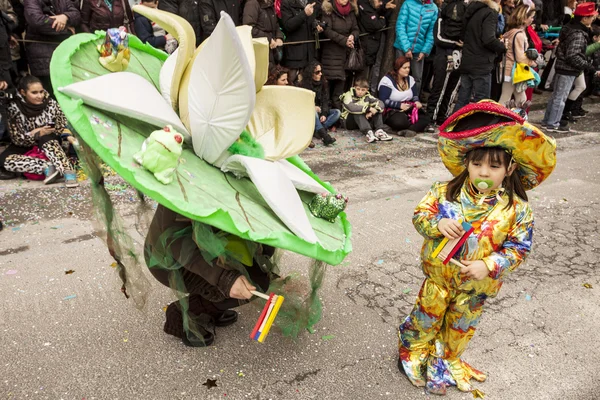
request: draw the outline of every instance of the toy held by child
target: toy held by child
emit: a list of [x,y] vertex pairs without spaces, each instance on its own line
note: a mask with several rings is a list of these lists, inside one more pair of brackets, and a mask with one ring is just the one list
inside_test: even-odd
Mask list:
[[[448,386],[455,385],[459,390],[482,394],[470,384],[471,377],[482,382],[487,376],[460,359],[476,330],[486,299],[497,295],[506,274],[520,266],[531,250],[533,226],[533,217],[525,191],[534,188],[550,175],[556,163],[556,142],[519,116],[495,102],[482,102],[466,106],[452,116],[441,126],[438,148],[444,164],[455,177],[449,182],[436,182],[416,208],[412,223],[424,239],[421,255],[422,267],[425,277],[413,310],[399,327],[399,368],[415,386],[425,386],[430,393],[445,394]],[[457,266],[458,263],[444,263],[441,257],[434,255],[441,241],[463,238],[465,242],[453,255],[464,267]],[[473,231],[469,236],[460,221],[471,223]]]
[[383,118],[382,114],[384,107],[383,102],[371,95],[368,90],[369,86],[366,79],[357,79],[353,88],[340,96],[343,106],[341,118],[345,121],[347,129],[359,129],[365,136],[368,143],[379,141],[389,141],[393,139],[383,129]]

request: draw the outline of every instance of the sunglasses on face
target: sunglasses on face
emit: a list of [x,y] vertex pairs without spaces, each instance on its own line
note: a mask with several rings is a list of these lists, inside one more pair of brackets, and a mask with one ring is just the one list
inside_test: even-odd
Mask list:
[[322,74],[322,70],[316,70],[318,71],[314,71],[315,76],[316,75],[318,75]]

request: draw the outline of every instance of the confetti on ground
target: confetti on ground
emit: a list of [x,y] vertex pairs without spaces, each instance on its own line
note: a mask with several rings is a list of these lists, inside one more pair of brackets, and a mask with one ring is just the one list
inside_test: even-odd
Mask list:
[[12,231],[17,231],[21,229],[20,227],[14,227],[13,226]]
[[381,265],[379,264],[383,264],[384,260],[380,259],[379,259],[377,263],[377,264]]
[[72,270],[68,270],[64,272],[66,273],[64,274],[68,275],[72,274],[76,271]]
[[403,291],[404,294],[409,294],[411,291],[411,289],[409,288],[405,289]]
[[526,302],[527,301],[531,301],[532,298],[531,295],[527,294],[525,297]]
[[213,379],[207,379],[205,383],[202,384],[202,385],[207,387],[207,389],[209,389],[213,387],[217,387],[218,386],[216,382],[218,381],[216,379],[212,380]]
[[237,374],[238,377],[245,377],[245,375],[242,371],[238,371]]
[[63,300],[68,300],[76,298],[76,295],[71,295],[64,297]]
[[584,283],[582,286],[587,289],[592,289],[592,285],[588,283]]
[[110,267],[115,268],[116,268],[118,264],[115,262],[114,261],[111,265],[110,263]]
[[322,340],[326,341],[329,340],[334,339],[335,337],[335,335],[324,335],[323,337],[322,335]]
[[162,306],[162,311],[165,312],[167,311],[168,306],[164,306],[163,308]]
[[485,396],[484,392],[483,392],[478,389],[473,389],[471,393],[472,393],[474,399],[475,398],[484,398]]
[[7,275],[12,275],[17,274],[18,271],[16,270],[9,270],[4,274]]
[[52,226],[51,229],[55,229],[56,230],[62,228],[62,225],[58,225],[56,226]]

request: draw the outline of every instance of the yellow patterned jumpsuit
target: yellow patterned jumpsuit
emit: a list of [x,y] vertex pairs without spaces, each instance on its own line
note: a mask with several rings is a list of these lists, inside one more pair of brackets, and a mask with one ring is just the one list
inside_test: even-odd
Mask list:
[[[456,201],[448,201],[446,197],[447,183],[435,183],[417,207],[413,217],[413,223],[418,232],[425,238],[422,250],[422,268],[426,278],[422,285],[413,310],[399,327],[399,349],[401,365],[412,383],[417,386],[426,386],[431,393],[445,394],[447,385],[456,385],[461,391],[472,391],[469,379],[485,380],[485,374],[476,370],[460,359],[474,333],[480,318],[486,298],[496,296],[502,284],[502,276],[518,267],[531,250],[533,223],[533,214],[527,202],[514,195],[512,207],[507,208],[508,194],[495,190],[485,195],[478,192],[467,178]],[[443,238],[436,225],[443,218],[468,221],[475,229],[454,258],[461,260],[483,260],[490,271],[489,276],[480,281],[470,280],[460,274],[460,268],[450,263],[446,265],[431,255]]]

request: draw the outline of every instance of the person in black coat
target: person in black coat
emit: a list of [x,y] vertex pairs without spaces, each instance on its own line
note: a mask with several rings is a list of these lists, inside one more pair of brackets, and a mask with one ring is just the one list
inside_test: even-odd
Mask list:
[[[451,96],[457,85],[460,77],[459,70],[454,68],[453,51],[462,49],[462,44],[461,37],[463,18],[466,11],[466,5],[463,0],[449,0],[444,5],[439,14],[439,17],[434,28],[435,56],[433,63],[433,82],[430,95],[428,99],[426,111],[434,124],[441,125],[446,118]],[[431,126],[429,130],[434,131],[435,127]]]
[[201,43],[203,35],[202,31],[200,6],[198,0],[161,0],[158,5],[158,9],[175,14],[187,20],[193,28],[196,38],[196,47]]
[[385,45],[384,34],[381,30],[385,28],[395,6],[392,1],[388,1],[384,7],[382,0],[358,0],[357,4],[359,9],[358,20],[359,29],[361,36],[360,41],[365,57],[365,69],[359,73],[359,77],[366,79],[369,83],[369,89],[371,93],[376,93],[379,80],[379,71],[374,67],[381,47]]
[[[323,29],[317,30],[317,25],[315,17],[316,13],[316,2],[310,2],[303,5],[301,0],[281,0],[281,19],[280,24],[286,36],[286,42],[309,41],[315,39],[315,35]],[[288,77],[288,81],[292,84],[296,84],[296,79],[300,71],[306,67],[315,57],[315,43],[301,43],[303,44],[287,45],[284,46],[284,58],[282,64],[289,70]]]
[[199,0],[200,12],[202,16],[200,23],[202,27],[202,40],[204,40],[210,36],[214,30],[220,19],[220,15],[221,11],[227,13],[231,18],[236,27],[242,24],[243,0]]
[[464,44],[460,69],[461,77],[461,84],[454,112],[458,111],[464,106],[469,103],[472,96],[474,103],[490,97],[492,73],[494,69],[496,56],[506,52],[504,43],[496,35],[498,20],[498,14],[500,10],[499,0],[472,0],[465,11],[463,40]]

